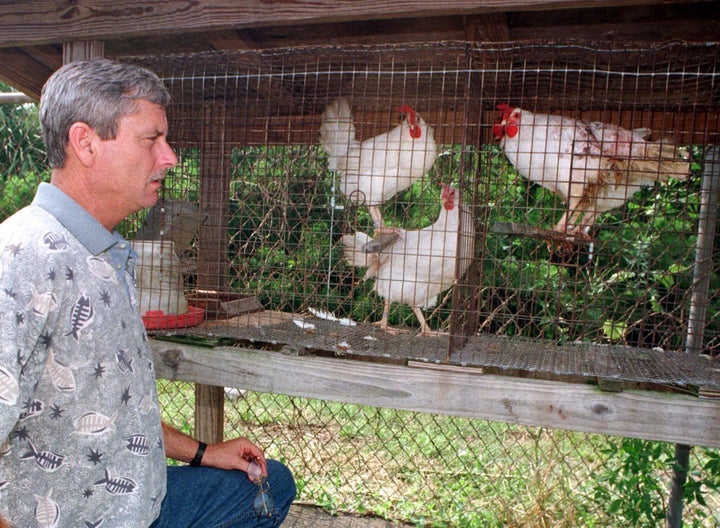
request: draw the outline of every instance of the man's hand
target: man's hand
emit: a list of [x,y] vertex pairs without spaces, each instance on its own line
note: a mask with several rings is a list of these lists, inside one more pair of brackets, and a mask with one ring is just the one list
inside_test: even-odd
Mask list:
[[246,472],[250,462],[253,461],[261,468],[263,475],[267,475],[267,464],[262,450],[246,438],[240,437],[234,439],[214,444],[208,446],[202,461],[202,466],[210,466],[225,469],[238,469]]

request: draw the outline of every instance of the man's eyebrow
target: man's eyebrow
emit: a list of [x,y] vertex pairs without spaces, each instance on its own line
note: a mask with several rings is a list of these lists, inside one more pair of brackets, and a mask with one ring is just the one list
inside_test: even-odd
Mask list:
[[149,128],[140,132],[146,136],[151,136],[155,137],[159,136],[163,136],[167,134],[167,131],[166,131],[162,129],[154,128]]

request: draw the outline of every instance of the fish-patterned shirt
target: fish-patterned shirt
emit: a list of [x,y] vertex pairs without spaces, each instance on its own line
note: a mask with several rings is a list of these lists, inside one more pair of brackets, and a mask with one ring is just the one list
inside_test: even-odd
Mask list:
[[71,526],[146,527],[156,518],[165,493],[166,464],[151,351],[139,311],[134,276],[135,255],[128,242],[117,233],[111,233],[68,196],[51,184],[41,184],[32,203],[0,224],[0,444],[0,514],[17,527],[67,527]]

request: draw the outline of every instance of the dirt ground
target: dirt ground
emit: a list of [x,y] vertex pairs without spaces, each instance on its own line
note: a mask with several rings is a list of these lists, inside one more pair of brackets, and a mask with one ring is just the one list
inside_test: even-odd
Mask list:
[[411,525],[392,523],[388,521],[374,517],[346,514],[341,514],[333,515],[317,507],[313,506],[294,504],[291,508],[289,513],[285,521],[282,525],[283,528],[412,528]]

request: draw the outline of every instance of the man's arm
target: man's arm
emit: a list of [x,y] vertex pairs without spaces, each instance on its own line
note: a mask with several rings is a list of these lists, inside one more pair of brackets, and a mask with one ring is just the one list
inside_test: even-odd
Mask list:
[[[246,471],[250,462],[255,461],[261,468],[263,475],[267,474],[266,461],[262,450],[246,438],[240,437],[227,441],[208,445],[202,458],[201,465],[226,469],[234,469]],[[194,458],[200,442],[163,422],[162,425],[166,454],[169,458],[188,463]]]

